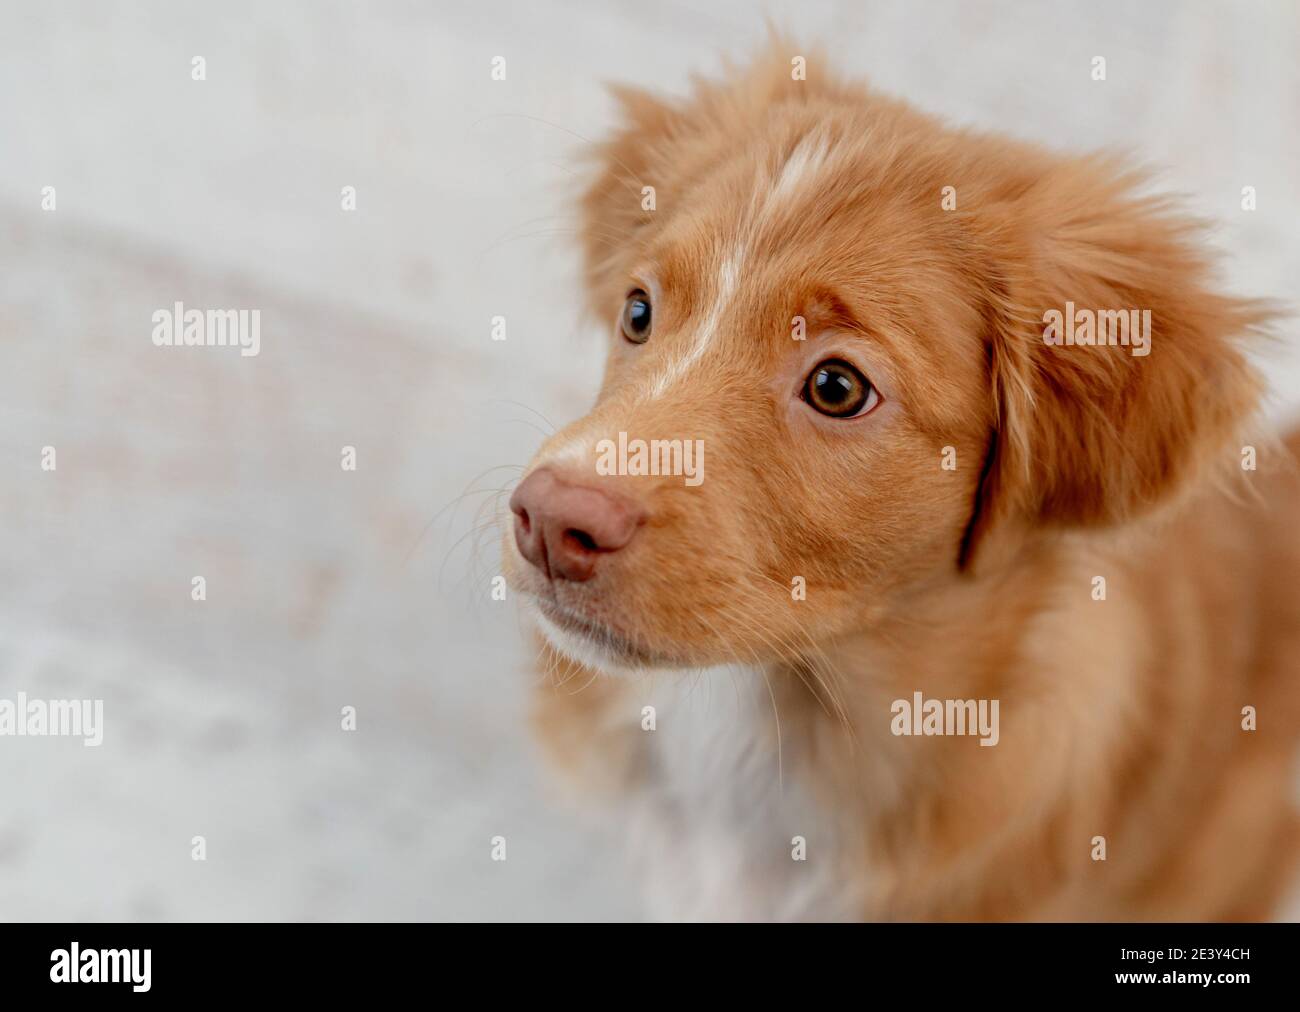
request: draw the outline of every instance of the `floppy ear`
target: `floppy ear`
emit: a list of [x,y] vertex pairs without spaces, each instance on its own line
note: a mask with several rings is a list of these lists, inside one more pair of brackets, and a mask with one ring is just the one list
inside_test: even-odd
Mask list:
[[[993,229],[983,236],[989,264],[989,356],[995,423],[976,508],[962,552],[963,567],[991,528],[1005,518],[1062,528],[1113,525],[1140,516],[1192,484],[1208,463],[1222,455],[1258,402],[1260,383],[1242,353],[1241,340],[1273,315],[1268,304],[1224,296],[1212,289],[1209,258],[1200,250],[1200,225],[1179,215],[1169,201],[1134,195],[1141,178],[1100,159],[1060,163],[1017,190],[988,222]],[[1077,312],[1140,311],[1129,323],[1150,320],[1145,349],[1131,332],[1129,346],[1106,344],[1105,318],[1091,331],[1096,344],[1053,343],[1069,326],[1067,303]],[[1061,314],[1060,326],[1049,334],[1050,311]],[[1077,336],[1088,340],[1087,320],[1081,318]]]

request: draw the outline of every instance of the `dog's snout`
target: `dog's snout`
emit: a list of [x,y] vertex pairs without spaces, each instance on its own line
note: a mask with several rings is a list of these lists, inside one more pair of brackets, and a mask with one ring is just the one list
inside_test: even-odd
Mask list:
[[582,581],[592,578],[599,556],[621,550],[631,541],[644,518],[644,512],[630,500],[595,487],[570,483],[547,468],[540,468],[527,476],[511,496],[510,507],[515,515],[515,538],[520,552],[528,562],[543,572],[548,578]]

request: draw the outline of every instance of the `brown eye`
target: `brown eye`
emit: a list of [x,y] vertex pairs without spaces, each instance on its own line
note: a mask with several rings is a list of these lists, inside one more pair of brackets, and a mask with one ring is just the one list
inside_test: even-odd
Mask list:
[[825,415],[836,418],[848,418],[860,415],[874,407],[879,400],[879,396],[868,380],[855,368],[844,360],[832,359],[819,364],[807,378],[802,396],[814,409]]
[[651,307],[649,297],[643,290],[637,289],[628,295],[621,316],[620,324],[623,335],[627,340],[635,344],[644,344],[651,334]]

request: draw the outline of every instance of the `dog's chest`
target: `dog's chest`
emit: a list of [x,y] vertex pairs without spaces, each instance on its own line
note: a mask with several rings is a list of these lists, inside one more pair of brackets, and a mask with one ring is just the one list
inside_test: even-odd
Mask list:
[[808,773],[798,742],[778,740],[771,698],[761,672],[720,668],[686,676],[662,677],[644,682],[644,706],[654,706],[654,730],[642,730],[643,762],[623,808],[624,824],[635,867],[642,873],[651,914],[662,919],[744,920],[839,919],[855,916],[855,892],[840,861],[844,849],[836,821],[814,801],[807,787]]

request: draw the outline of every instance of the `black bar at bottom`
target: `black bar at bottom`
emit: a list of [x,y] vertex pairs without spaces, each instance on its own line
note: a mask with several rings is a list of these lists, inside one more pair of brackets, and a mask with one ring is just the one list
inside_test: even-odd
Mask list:
[[1025,995],[1149,987],[1207,991],[1226,998],[1225,988],[1293,989],[1300,924],[803,925],[186,924],[39,924],[0,924],[0,977],[4,995],[96,1001],[115,993],[134,999],[290,997],[328,1000],[398,998],[408,994],[489,999],[517,991],[540,996],[682,996],[684,987],[736,995],[756,990],[772,997],[780,989],[804,998],[856,979],[867,992],[889,981],[917,995]]

